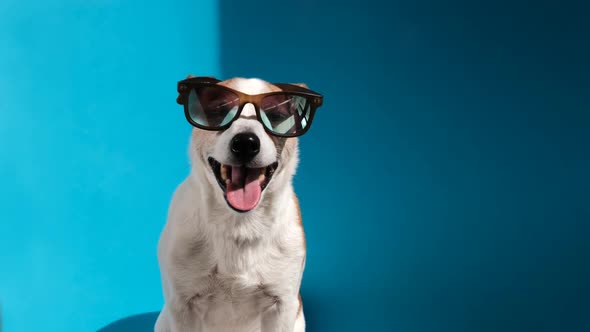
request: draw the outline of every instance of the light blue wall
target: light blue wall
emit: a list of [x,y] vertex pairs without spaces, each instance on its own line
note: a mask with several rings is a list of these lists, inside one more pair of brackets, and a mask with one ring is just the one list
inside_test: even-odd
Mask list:
[[187,70],[214,75],[219,72],[218,53],[217,12],[214,0],[196,1],[28,1],[2,0],[0,6],[0,295],[5,332],[49,331],[93,331],[116,319],[136,313],[159,310],[162,300],[156,257],[156,245],[171,193],[188,170],[186,154],[189,128],[175,99],[175,82],[187,75]]

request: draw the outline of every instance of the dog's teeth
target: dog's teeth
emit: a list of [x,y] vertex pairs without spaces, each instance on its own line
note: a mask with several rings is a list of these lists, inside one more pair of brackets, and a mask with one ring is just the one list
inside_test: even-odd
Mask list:
[[223,181],[227,180],[227,169],[225,165],[222,165],[221,168],[221,177]]
[[259,183],[262,183],[265,179],[265,174],[263,173],[262,172],[259,176],[258,181],[259,179]]
[[230,180],[228,179],[226,179],[225,182],[228,187],[230,183]]

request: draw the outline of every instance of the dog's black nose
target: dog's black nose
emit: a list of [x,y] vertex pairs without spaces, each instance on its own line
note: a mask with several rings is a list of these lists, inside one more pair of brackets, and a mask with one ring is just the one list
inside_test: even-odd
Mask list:
[[260,140],[255,134],[251,133],[242,133],[235,135],[231,142],[231,150],[235,157],[240,161],[245,163],[251,160],[259,153],[260,149]]

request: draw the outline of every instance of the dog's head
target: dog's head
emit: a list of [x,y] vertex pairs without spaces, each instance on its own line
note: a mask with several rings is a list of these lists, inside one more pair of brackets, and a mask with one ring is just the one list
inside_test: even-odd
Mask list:
[[[243,213],[256,209],[266,197],[272,196],[273,192],[286,188],[290,183],[298,162],[298,140],[294,137],[289,138],[270,135],[258,120],[254,106],[248,102],[243,108],[238,118],[234,120],[228,128],[218,131],[211,131],[198,128],[194,128],[191,136],[190,153],[193,169],[192,176],[199,177],[198,181],[207,181],[214,189],[214,198],[235,211]],[[250,95],[255,95],[269,92],[282,91],[279,87],[259,79],[234,78],[216,83]]]

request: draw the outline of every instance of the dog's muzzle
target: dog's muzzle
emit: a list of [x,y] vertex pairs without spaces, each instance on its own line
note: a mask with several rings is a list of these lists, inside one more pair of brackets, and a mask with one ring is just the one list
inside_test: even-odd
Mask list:
[[278,161],[263,167],[246,167],[257,155],[260,151],[260,140],[254,133],[241,133],[234,136],[230,143],[230,149],[234,159],[239,165],[228,165],[222,164],[210,156],[208,160],[217,181],[224,194],[226,201],[231,208],[239,212],[246,212],[252,210],[258,205],[263,191],[268,185],[278,166]]

